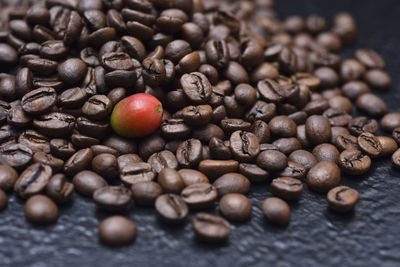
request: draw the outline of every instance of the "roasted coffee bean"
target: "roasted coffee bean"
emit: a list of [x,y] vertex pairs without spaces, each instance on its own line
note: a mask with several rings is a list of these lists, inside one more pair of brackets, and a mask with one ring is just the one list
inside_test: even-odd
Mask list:
[[355,80],[357,80],[365,74],[366,70],[364,66],[358,60],[354,59],[347,59],[342,62],[340,69],[340,74],[342,79],[346,81]]
[[358,142],[357,137],[355,137],[349,134],[342,134],[338,136],[335,141],[335,144],[338,149],[342,151],[345,150],[351,150],[349,149],[355,150],[359,150]]
[[131,190],[124,187],[116,186],[107,186],[100,188],[93,192],[93,199],[97,206],[103,209],[110,211],[121,211],[127,209],[132,199],[132,195]]
[[339,161],[339,165],[343,171],[351,175],[361,175],[367,172],[369,169],[371,165],[371,158],[360,151],[358,150],[351,149],[347,150],[344,150],[340,155]]
[[56,101],[56,91],[52,88],[48,88],[42,87],[29,92],[29,93],[25,94],[21,101],[22,108],[26,113],[34,115],[46,113],[48,111],[55,105]]
[[224,40],[211,40],[206,43],[205,49],[207,58],[207,62],[208,62],[212,65],[217,68],[222,68],[226,67],[229,62],[230,57],[229,52],[229,48],[226,41]]
[[297,179],[303,179],[305,176],[307,172],[307,169],[302,165],[298,163],[292,161],[288,161],[288,164],[286,168],[281,171],[278,175],[280,176],[278,177],[289,177]]
[[158,183],[162,188],[165,193],[172,193],[179,194],[185,186],[182,178],[178,172],[174,169],[168,168],[163,168],[159,174],[158,175],[157,181]]
[[368,133],[362,133],[358,138],[358,144],[362,151],[366,154],[373,158],[377,157],[381,155],[383,149],[381,144],[374,134]]
[[8,198],[5,192],[1,189],[0,190],[0,211],[4,210],[7,206],[8,204]]
[[377,121],[373,119],[369,119],[366,117],[356,117],[351,120],[348,125],[348,128],[351,134],[357,136],[364,132],[376,133],[378,129],[378,123]]
[[381,120],[380,125],[381,127],[385,132],[392,133],[394,129],[400,127],[400,113],[398,112],[393,112],[386,114]]
[[116,178],[118,176],[118,172],[117,159],[115,155],[110,154],[106,153],[101,153],[103,154],[96,155],[93,159],[91,163],[91,164],[93,171],[102,176],[106,179],[109,180]]
[[339,135],[346,135],[346,134],[350,135],[350,132],[346,129],[348,128],[333,126],[335,127],[331,127],[332,132],[331,143],[336,145],[336,140]]
[[19,128],[23,128],[27,127],[31,124],[32,120],[30,116],[26,113],[24,111],[21,105],[17,103],[17,105],[12,106],[9,110],[7,114],[7,123],[12,126],[18,127]]
[[18,61],[18,54],[16,50],[14,48],[9,45],[5,43],[1,43],[0,46],[0,61],[1,65],[11,66],[15,65]]
[[104,136],[108,133],[109,129],[109,123],[106,121],[93,121],[88,119],[84,117],[78,117],[76,120],[76,127],[79,132],[79,133],[93,137],[98,137],[100,138]]
[[293,120],[286,116],[275,116],[269,123],[269,127],[271,132],[274,136],[281,137],[291,137],[296,135],[296,125]]
[[40,116],[33,120],[33,125],[38,131],[47,136],[54,137],[60,137],[67,136],[71,133],[75,123],[75,118],[69,114],[57,112],[53,112]]
[[231,135],[230,140],[230,147],[233,155],[238,161],[243,162],[248,162],[253,160],[260,153],[260,149],[258,139],[253,133],[244,131],[236,131]]
[[359,198],[359,194],[356,190],[346,186],[339,186],[332,188],[327,194],[327,199],[329,207],[335,211],[340,212],[347,212],[353,210],[355,205],[357,204]]
[[15,169],[10,166],[6,165],[0,165],[0,189],[6,191],[7,191],[13,188],[14,184],[18,177],[18,173],[15,170]]
[[365,93],[357,98],[356,103],[357,108],[364,112],[373,117],[380,117],[386,114],[388,111],[387,105],[384,103],[382,99],[377,96],[370,93]]
[[64,168],[64,172],[69,175],[72,176],[88,168],[89,167],[93,157],[93,153],[91,149],[90,148],[86,148],[78,151],[71,156],[65,163]]
[[192,208],[202,208],[210,206],[217,199],[218,195],[217,189],[212,185],[208,183],[196,183],[185,187],[182,191],[181,194],[182,199]]
[[273,197],[269,197],[271,198],[268,198],[263,201],[262,208],[265,218],[269,221],[273,223],[285,226],[289,224],[291,215],[291,211],[289,205],[283,200],[279,198]]
[[85,90],[79,87],[75,87],[66,90],[59,95],[58,98],[58,102],[60,106],[67,108],[78,108],[82,106],[85,102],[87,97],[87,94]]
[[152,169],[157,173],[160,173],[163,168],[170,168],[177,169],[178,167],[178,162],[174,154],[169,151],[165,150],[162,151],[154,154],[150,156],[147,162],[151,165]]
[[304,111],[300,111],[293,113],[287,116],[291,119],[297,124],[295,125],[300,125],[305,123],[307,118],[307,113]]
[[212,88],[210,83],[205,75],[199,72],[191,72],[193,73],[183,75],[180,80],[181,85],[184,92],[189,99],[193,104],[201,104],[205,103],[211,98]]
[[377,138],[382,147],[382,151],[381,156],[386,156],[391,155],[398,149],[398,145],[394,139],[389,137],[383,136],[379,136],[375,137]]
[[373,88],[375,88],[379,90],[384,90],[388,88],[391,84],[392,80],[389,74],[386,72],[382,70],[377,69],[373,69],[366,72],[364,76],[364,80]]
[[30,222],[36,224],[42,225],[46,225],[54,223],[57,221],[59,214],[58,208],[56,204],[49,198],[43,195],[36,195],[29,198],[26,202],[24,207],[25,215],[26,219]]
[[138,182],[147,181],[152,181],[155,177],[156,175],[152,168],[152,167],[149,163],[141,162],[130,162],[120,163],[122,162],[119,158],[118,162],[118,166],[119,170],[120,178],[122,182],[128,185],[132,185]]
[[309,152],[305,150],[298,150],[293,152],[289,155],[288,160],[299,164],[305,167],[308,172],[314,165],[316,165],[318,161],[317,160],[314,155]]
[[14,185],[14,191],[22,198],[27,198],[33,195],[40,193],[46,186],[50,179],[52,175],[52,170],[49,165],[44,165],[39,163],[35,163],[23,171],[17,180]]
[[33,130],[27,130],[23,132],[22,132],[18,139],[19,143],[26,146],[32,150],[32,152],[37,152],[41,151],[47,153],[51,152],[50,151],[50,146],[49,141],[47,137]]
[[212,178],[216,178],[222,175],[231,172],[235,172],[238,168],[240,163],[234,160],[203,160],[199,163],[198,167],[199,171],[205,174],[207,177]]
[[336,147],[330,144],[320,144],[313,149],[312,153],[318,161],[330,161],[338,163],[340,154]]
[[383,69],[385,65],[385,63],[381,56],[376,52],[370,49],[357,49],[355,53],[356,58],[363,64],[367,67],[373,69]]
[[209,183],[208,177],[199,171],[192,169],[180,169],[178,172],[180,175],[186,187],[187,186],[197,183]]
[[200,105],[198,106],[189,106],[185,107],[182,111],[183,118],[186,124],[192,126],[200,126],[208,124],[210,122],[212,114],[212,107],[209,105]]
[[281,152],[274,150],[265,150],[260,153],[257,158],[257,165],[262,168],[268,171],[280,171],[287,167],[287,157]]
[[236,173],[226,173],[214,181],[213,185],[218,191],[218,196],[221,196],[220,197],[229,193],[233,193],[246,194],[249,192],[250,188],[250,181],[244,175]]
[[132,196],[136,204],[147,206],[154,205],[154,203],[157,197],[161,195],[163,191],[160,185],[157,183],[149,181],[150,182],[140,182],[133,184],[131,188],[132,194]]
[[64,139],[55,138],[50,140],[50,150],[52,154],[56,157],[63,159],[67,159],[75,153],[76,151],[71,142],[68,141]]
[[187,205],[181,197],[175,194],[164,194],[157,197],[155,203],[155,207],[156,211],[160,218],[169,223],[179,223],[183,221],[187,217],[189,210]]
[[91,197],[96,190],[103,187],[107,186],[107,182],[100,176],[94,172],[86,170],[85,170],[78,172],[73,178],[72,182],[77,192],[85,196]]
[[54,174],[55,173],[56,173],[62,169],[64,164],[64,161],[53,156],[53,155],[43,152],[37,152],[33,154],[33,162],[37,163],[41,163],[41,164],[50,166]]
[[266,170],[262,169],[255,164],[241,163],[240,162],[239,168],[239,172],[249,179],[252,182],[261,182],[266,180],[269,178],[269,174]]
[[104,243],[111,246],[121,246],[129,244],[133,242],[136,238],[136,225],[131,221],[124,217],[120,216],[112,216],[107,218],[100,223],[98,228],[100,240]]
[[270,141],[270,129],[267,123],[261,120],[258,120],[252,123],[251,129],[252,133],[257,137],[260,144],[267,143]]
[[331,127],[329,121],[325,117],[318,115],[313,115],[308,118],[305,125],[307,140],[309,142],[312,144],[316,145],[329,142],[331,138]]
[[331,126],[339,126],[346,127],[351,120],[352,118],[353,117],[346,112],[341,109],[335,109],[331,108],[326,110],[325,110],[323,114],[322,115],[328,119]]
[[350,100],[354,100],[364,93],[366,93],[370,92],[370,89],[366,83],[361,81],[350,81],[343,85],[342,89],[344,96],[348,97]]
[[161,123],[161,131],[163,135],[166,139],[178,140],[183,139],[188,136],[191,130],[184,122],[184,121],[185,120],[177,118],[179,119],[170,119],[166,120]]
[[341,179],[340,170],[336,163],[329,161],[321,161],[309,170],[306,181],[308,186],[312,189],[318,192],[326,192],[339,184]]
[[280,177],[273,179],[270,186],[272,193],[286,200],[291,200],[299,198],[303,190],[303,185],[301,181],[297,179],[289,177]]
[[144,159],[146,159],[154,153],[160,152],[160,151],[164,149],[165,145],[165,141],[164,140],[161,136],[154,134],[153,134],[141,140],[141,141],[138,146],[138,152],[140,156]]
[[267,103],[263,101],[257,101],[251,109],[245,115],[246,119],[252,122],[257,120],[261,120],[267,122],[268,122],[275,116],[276,110],[276,105],[273,103]]
[[103,141],[103,145],[109,146],[109,147],[113,148],[118,151],[121,155],[126,154],[132,153],[136,153],[137,148],[136,144],[133,140],[125,138],[116,135],[112,135]]
[[282,138],[275,140],[272,144],[278,148],[278,150],[286,155],[288,155],[294,151],[297,150],[301,149],[302,147],[301,143],[296,138],[292,137],[293,138]]
[[234,193],[230,193],[223,196],[220,200],[219,205],[219,209],[222,215],[230,221],[244,221],[249,219],[251,215],[252,209],[252,205],[250,200],[245,196],[241,194]]
[[112,104],[110,100],[107,96],[103,95],[95,95],[88,99],[82,107],[82,113],[87,117],[90,119],[97,120],[101,120],[106,118],[109,113],[110,113],[112,108]]
[[116,157],[118,157],[120,155],[118,151],[115,149],[107,146],[101,145],[94,145],[90,147],[92,148],[91,149],[94,157],[100,154],[104,154],[103,153],[114,155]]
[[204,143],[208,143],[209,141],[212,137],[216,137],[221,139],[225,139],[225,136],[223,131],[221,128],[214,124],[209,123],[209,124],[206,125],[195,129],[194,130],[192,134],[192,137],[199,140]]
[[56,174],[52,176],[47,184],[46,189],[46,193],[51,199],[60,204],[64,203],[70,200],[71,200],[74,189],[74,185],[73,184],[68,182],[64,174]]
[[0,164],[8,165],[9,166],[18,169],[23,169],[32,159],[33,151],[24,145],[16,143],[10,143],[2,146],[0,146]]
[[213,159],[226,160],[231,158],[232,156],[232,154],[229,146],[225,145],[225,142],[220,139],[216,137],[212,137],[210,140],[209,144],[210,154]]
[[55,61],[47,59],[37,58],[39,59],[31,58],[33,59],[29,59],[27,63],[27,68],[28,66],[29,70],[38,75],[44,75],[42,76],[50,75],[57,71],[58,63]]
[[196,167],[199,162],[201,161],[202,157],[202,145],[200,141],[200,140],[191,138],[185,141],[180,144],[177,148],[176,154],[176,158],[178,162],[182,167],[187,168],[191,168]]
[[251,127],[251,125],[250,123],[243,120],[242,119],[228,118],[229,119],[224,119],[220,121],[221,126],[224,132],[228,135],[230,135],[234,132],[239,130],[246,131],[250,131]]
[[192,224],[193,231],[195,232],[197,238],[202,241],[207,242],[222,242],[226,240],[229,236],[231,231],[230,227],[230,223],[221,217],[206,213],[200,212],[195,215],[193,219]]
[[400,149],[399,149],[394,152],[396,153],[393,153],[392,158],[392,164],[394,167],[399,169],[400,167]]

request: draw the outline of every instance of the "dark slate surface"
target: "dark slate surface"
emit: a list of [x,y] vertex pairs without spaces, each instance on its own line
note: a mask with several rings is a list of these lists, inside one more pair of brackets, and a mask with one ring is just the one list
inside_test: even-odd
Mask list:
[[[22,201],[12,196],[7,210],[0,214],[0,266],[146,266],[400,266],[400,206],[399,202],[400,190],[400,172],[390,168],[389,159],[376,161],[367,176],[359,178],[343,177],[342,184],[349,185],[359,190],[361,197],[354,213],[346,216],[336,214],[328,210],[325,197],[311,192],[306,188],[300,200],[296,203],[291,203],[292,211],[292,220],[290,226],[286,228],[276,227],[264,221],[260,207],[263,199],[271,195],[267,189],[267,184],[261,184],[251,189],[250,197],[254,206],[252,220],[247,223],[233,226],[231,238],[228,243],[221,245],[204,245],[195,241],[189,221],[181,226],[170,227],[159,222],[151,209],[134,207],[126,214],[138,225],[138,237],[136,243],[130,246],[116,249],[106,247],[98,243],[97,228],[98,222],[107,215],[95,210],[95,206],[90,200],[76,195],[72,204],[61,209],[61,215],[57,224],[49,227],[34,227],[25,221]],[[387,63],[387,69],[392,76],[394,83],[389,92],[381,95],[389,104],[392,111],[400,111],[400,63],[399,58],[400,36],[400,6],[396,0],[338,0],[334,1],[302,0],[277,0],[279,10],[281,15],[318,13],[329,17],[340,11],[347,11],[355,14],[360,30],[356,47],[368,47],[376,50],[383,55]],[[350,55],[352,48],[345,52]]]

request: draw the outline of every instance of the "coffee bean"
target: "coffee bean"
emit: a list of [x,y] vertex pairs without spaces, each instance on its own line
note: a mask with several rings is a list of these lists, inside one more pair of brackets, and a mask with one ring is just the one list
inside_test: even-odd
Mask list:
[[267,123],[261,120],[258,120],[252,123],[251,129],[252,133],[257,137],[260,144],[264,143],[268,143],[270,140],[270,129]]
[[100,223],[98,228],[100,240],[104,243],[111,246],[121,246],[129,244],[133,242],[136,238],[136,225],[131,221],[124,217],[120,216],[112,216],[105,219]]
[[1,189],[0,190],[0,211],[4,210],[7,206],[8,204],[8,198],[5,192]]
[[191,72],[193,73],[183,75],[180,80],[181,85],[186,95],[192,103],[197,104],[201,104],[206,102],[210,99],[212,91],[211,85],[207,78],[204,74],[197,72]]
[[54,137],[61,137],[66,136],[71,133],[75,123],[75,118],[69,114],[57,112],[53,112],[41,116],[34,119],[33,124],[35,129],[47,136]]
[[383,136],[379,136],[375,137],[377,138],[382,147],[382,151],[381,156],[386,156],[391,155],[398,149],[398,145],[394,139],[389,137]]
[[306,181],[308,186],[312,189],[318,192],[326,192],[339,184],[341,178],[340,174],[340,170],[336,163],[328,161],[321,161],[311,168],[307,175]]
[[186,187],[187,186],[197,183],[209,183],[208,177],[199,171],[192,169],[180,169],[178,172],[180,175]]
[[23,132],[22,132],[18,139],[19,143],[26,146],[32,150],[32,152],[42,152],[49,153],[50,151],[50,146],[49,141],[47,137],[33,130],[27,130]]
[[400,113],[398,112],[393,112],[386,114],[381,120],[380,125],[383,131],[390,133],[396,128],[400,127]]
[[76,151],[71,142],[66,141],[68,140],[57,138],[50,140],[50,151],[54,156],[65,160],[66,159],[67,159],[75,153]]
[[77,192],[85,196],[91,197],[96,190],[103,187],[107,186],[107,182],[100,176],[94,172],[86,170],[85,170],[78,172],[73,178],[72,182]]
[[140,205],[149,206],[154,205],[154,203],[157,197],[161,195],[163,191],[160,185],[157,183],[151,181],[149,182],[138,182],[132,185],[131,189],[132,193],[132,196],[136,203]]
[[42,225],[46,225],[54,223],[57,221],[59,214],[58,208],[56,204],[49,198],[43,195],[36,195],[29,198],[26,202],[24,208],[26,219],[30,222],[36,224]]
[[206,43],[205,49],[207,58],[207,60],[209,63],[217,68],[223,68],[228,65],[230,55],[229,54],[229,48],[225,40],[211,40]]
[[346,186],[338,186],[334,188],[333,188],[328,192],[327,197],[329,207],[335,211],[340,212],[348,212],[354,209],[354,207],[358,201],[359,197],[359,193],[356,190]]
[[44,152],[35,152],[33,156],[33,162],[37,163],[41,163],[41,164],[50,166],[54,174],[55,173],[59,171],[63,168],[64,162],[64,161]]
[[272,192],[276,195],[282,198],[288,200],[298,199],[303,190],[303,186],[300,180],[294,178],[288,177],[279,177],[274,179],[273,179],[270,186]]
[[181,197],[175,194],[165,194],[158,196],[155,202],[155,208],[158,215],[165,221],[169,223],[178,223],[182,222],[187,217],[189,209],[187,205]]
[[257,120],[261,120],[267,122],[269,122],[274,116],[276,112],[276,105],[273,103],[267,103],[263,101],[257,101],[251,109],[245,115],[246,119],[252,122]]
[[238,161],[243,162],[248,162],[254,160],[260,152],[259,144],[258,139],[253,133],[244,131],[235,131],[230,138],[230,147],[233,155]]
[[233,193],[246,194],[249,192],[250,188],[250,181],[244,175],[236,173],[226,173],[214,181],[213,185],[218,191],[218,196],[221,196],[220,197],[229,193]]
[[340,155],[339,161],[339,165],[343,171],[351,175],[361,175],[367,172],[369,169],[371,165],[371,161],[370,157],[364,154],[360,151],[358,150],[351,149],[347,150],[344,150]]
[[301,179],[304,178],[307,172],[307,169],[302,165],[298,163],[292,161],[288,161],[288,164],[286,168],[279,172],[279,176],[282,177],[289,177],[297,179]]
[[249,219],[251,215],[252,209],[252,205],[250,200],[245,196],[241,194],[234,193],[230,193],[223,196],[220,200],[219,205],[219,209],[221,213],[224,217],[230,221],[244,221]]
[[380,117],[384,115],[388,112],[387,106],[386,105],[381,98],[370,93],[365,93],[357,98],[356,103],[357,108],[364,112],[373,117]]
[[238,168],[240,163],[234,160],[203,160],[199,163],[198,168],[198,170],[206,175],[207,177],[212,178],[216,178],[222,175],[231,172],[235,172]]
[[278,151],[274,150],[265,150],[260,153],[257,158],[257,165],[262,168],[268,171],[279,171],[284,169],[287,165],[287,157],[282,153]]
[[117,159],[114,155],[106,153],[102,153],[95,156],[92,161],[91,164],[93,171],[104,177],[105,179],[110,180],[115,178],[118,176],[118,172]]
[[169,151],[165,150],[162,151],[154,154],[150,156],[147,162],[151,165],[152,169],[157,173],[160,173],[163,168],[170,168],[177,169],[178,167],[178,162],[174,154]]
[[221,217],[214,215],[206,213],[200,212],[195,215],[192,222],[192,226],[197,238],[202,241],[209,242],[222,242],[226,240],[229,236],[231,231],[230,227],[230,223]]
[[32,119],[31,118],[28,114],[24,112],[22,106],[19,104],[16,105],[11,107],[12,108],[8,111],[7,118],[7,122],[8,124],[19,128],[23,128],[28,127],[31,123]]
[[385,65],[385,63],[381,56],[376,52],[370,49],[357,49],[355,53],[356,58],[363,64],[367,67],[373,69],[383,69]]
[[157,181],[159,185],[160,185],[165,193],[170,193],[179,194],[185,186],[182,178],[178,172],[174,169],[168,168],[163,168],[158,175]]
[[373,69],[366,72],[364,76],[364,80],[373,88],[380,90],[384,90],[388,88],[391,85],[392,81],[390,75],[386,72],[382,70],[377,69]]
[[0,189],[6,191],[11,190],[9,189],[13,188],[14,184],[18,177],[18,173],[10,166],[6,165],[0,165]]
[[164,137],[167,139],[177,140],[186,138],[189,134],[191,130],[186,124],[185,124],[183,119],[170,119],[163,121],[161,124],[161,131]]
[[103,153],[114,155],[116,157],[118,157],[120,155],[118,151],[113,148],[107,146],[101,145],[94,145],[90,147],[93,153],[93,155],[94,157],[100,154],[104,154]]
[[64,203],[71,200],[74,189],[74,185],[73,184],[68,182],[64,174],[56,174],[52,176],[47,184],[46,189],[46,193],[51,199],[60,204]]
[[0,164],[8,165],[9,166],[18,169],[23,169],[32,159],[32,150],[30,149],[26,146],[21,144],[15,143],[10,143],[2,146],[0,146]]
[[293,137],[291,138],[282,138],[275,140],[272,144],[278,148],[278,150],[286,155],[288,155],[294,151],[302,148],[302,146],[298,139]]
[[340,126],[345,127],[348,125],[352,118],[351,115],[350,115],[341,109],[335,109],[332,108],[325,110],[323,114],[322,115],[328,119],[331,126]]
[[218,195],[217,189],[214,186],[207,183],[196,183],[185,187],[182,191],[181,194],[182,199],[192,208],[202,208],[210,206],[217,199]]
[[325,117],[317,115],[313,115],[308,118],[305,125],[306,134],[308,142],[312,144],[316,145],[329,142],[331,138],[331,127],[329,121]]
[[251,124],[241,119],[237,119],[233,118],[229,119],[228,117],[228,119],[224,119],[220,121],[221,126],[223,130],[227,135],[231,135],[234,132],[239,130],[246,131],[250,131],[251,127]]
[[109,113],[110,113],[112,108],[112,104],[110,100],[107,96],[103,95],[95,95],[88,99],[82,107],[82,113],[87,117],[90,119],[97,120],[101,120],[106,118]]
[[269,221],[273,223],[285,226],[289,224],[291,215],[291,211],[289,205],[283,200],[275,197],[272,197],[268,198],[263,201],[262,208],[265,218]]
[[126,154],[132,153],[136,153],[137,148],[136,144],[133,140],[125,138],[116,135],[112,135],[103,141],[103,145],[109,146],[109,147],[113,148],[118,151],[121,155]]
[[327,161],[338,162],[340,154],[336,147],[330,144],[320,144],[313,149],[312,153],[317,160],[318,161]]
[[202,157],[202,145],[200,141],[201,140],[193,139],[193,138],[185,141],[180,144],[177,149],[176,154],[176,158],[178,162],[182,167],[187,168],[191,168],[196,167],[199,162],[201,161]]
[[96,204],[101,208],[110,211],[117,211],[126,210],[130,203],[132,198],[132,194],[130,190],[124,187],[116,186],[104,186],[106,187],[99,188],[93,192],[93,199]]
[[239,172],[249,179],[252,182],[261,182],[266,180],[269,178],[269,174],[266,170],[262,169],[255,164],[241,163],[240,162],[239,168]]
[[182,111],[183,118],[186,124],[192,126],[200,126],[208,124],[210,122],[212,114],[212,107],[209,105],[199,105],[197,106],[189,106],[185,107]]
[[122,182],[128,185],[132,185],[138,182],[147,181],[152,181],[155,177],[156,175],[151,166],[149,163],[139,162],[128,162],[124,164],[121,164],[121,160],[119,158],[118,160],[118,164],[119,168],[120,178]]
[[345,83],[342,88],[343,94],[351,100],[355,100],[357,98],[362,94],[370,92],[370,88],[369,87],[365,82],[359,81],[350,81],[346,83]]
[[83,170],[87,169],[89,167],[93,157],[93,153],[90,148],[86,148],[78,151],[71,156],[65,163],[64,168],[64,172],[69,175],[72,176]]
[[392,156],[392,164],[394,167],[399,169],[400,167],[400,149],[399,149],[395,151]]
[[377,157],[381,155],[383,149],[381,144],[377,138],[373,134],[369,133],[362,133],[358,138],[358,144],[362,151],[366,154],[373,158]]
[[369,119],[366,117],[355,117],[357,118],[353,118],[349,123],[348,126],[350,133],[356,136],[357,136],[364,132],[376,133],[378,129],[378,123],[377,121],[373,119]]
[[14,48],[7,44],[3,43],[1,43],[0,46],[0,61],[1,65],[11,66],[15,65],[18,61],[18,56],[17,52]]
[[354,59],[347,59],[342,62],[340,69],[340,73],[342,78],[346,81],[353,80],[357,80],[365,74],[366,70],[364,66],[358,60]]

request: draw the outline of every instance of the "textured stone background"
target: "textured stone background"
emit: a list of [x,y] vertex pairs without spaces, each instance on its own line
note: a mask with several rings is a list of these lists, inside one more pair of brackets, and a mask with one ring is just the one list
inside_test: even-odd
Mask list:
[[[286,228],[276,227],[264,221],[260,207],[263,199],[271,195],[267,190],[267,184],[261,184],[251,188],[250,197],[254,206],[252,220],[247,223],[233,225],[232,234],[228,243],[221,245],[204,245],[195,241],[191,229],[190,218],[181,226],[170,227],[159,222],[151,209],[133,207],[125,214],[138,224],[138,237],[136,243],[130,246],[116,249],[105,247],[98,242],[97,229],[98,222],[107,215],[96,210],[95,206],[90,200],[76,195],[72,204],[61,208],[61,215],[57,224],[49,227],[34,227],[26,222],[23,213],[23,202],[12,196],[7,210],[0,214],[0,266],[52,266],[204,266],[396,266],[400,265],[400,206],[399,202],[400,188],[400,172],[391,168],[388,159],[376,161],[370,172],[364,178],[343,177],[342,184],[349,185],[359,190],[361,197],[354,213],[345,216],[336,214],[328,210],[324,196],[310,192],[307,188],[298,202],[291,203],[292,219],[290,226]],[[283,17],[293,14],[307,15],[313,13],[321,14],[330,18],[339,11],[349,11],[356,17],[359,27],[359,37],[355,47],[370,47],[381,53],[387,62],[387,69],[393,78],[393,85],[388,93],[381,94],[393,111],[400,111],[400,63],[399,59],[400,37],[400,6],[397,0],[323,0],[277,0],[279,12]],[[350,48],[343,54],[350,55],[354,48]]]

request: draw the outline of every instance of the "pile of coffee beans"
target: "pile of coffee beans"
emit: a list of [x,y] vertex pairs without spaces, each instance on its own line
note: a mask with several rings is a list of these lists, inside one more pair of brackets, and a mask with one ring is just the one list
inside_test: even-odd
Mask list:
[[[292,16],[280,21],[272,0],[241,1],[221,0],[56,0],[36,1],[14,0],[0,6],[0,210],[7,207],[7,191],[13,190],[20,198],[26,199],[25,212],[27,220],[35,224],[48,224],[57,222],[60,206],[71,200],[75,192],[92,199],[100,209],[111,214],[99,226],[99,238],[108,245],[125,245],[136,238],[136,225],[128,219],[114,214],[125,211],[134,204],[154,207],[156,215],[167,224],[184,223],[189,214],[193,213],[193,231],[199,240],[217,242],[227,240],[231,231],[230,222],[250,220],[253,205],[261,206],[267,220],[280,225],[290,224],[291,210],[287,202],[299,199],[305,185],[317,193],[326,195],[328,207],[337,212],[352,211],[360,195],[355,189],[340,185],[342,173],[362,175],[368,172],[375,158],[392,156],[393,167],[400,168],[400,113],[389,113],[386,104],[372,92],[386,90],[392,81],[385,69],[385,62],[379,54],[369,49],[358,49],[352,58],[343,60],[337,51],[356,40],[357,28],[354,18],[348,13],[337,14],[331,23],[319,15]],[[154,134],[141,139],[120,138],[110,130],[109,118],[114,106],[122,99],[136,93],[146,93],[157,97],[163,103],[164,111],[162,124]],[[275,195],[261,203],[252,203],[246,195],[251,185],[266,181],[270,182],[269,190]],[[220,216],[202,210],[217,205]],[[379,127],[392,136],[376,136]],[[356,108],[361,116],[351,115]]]

